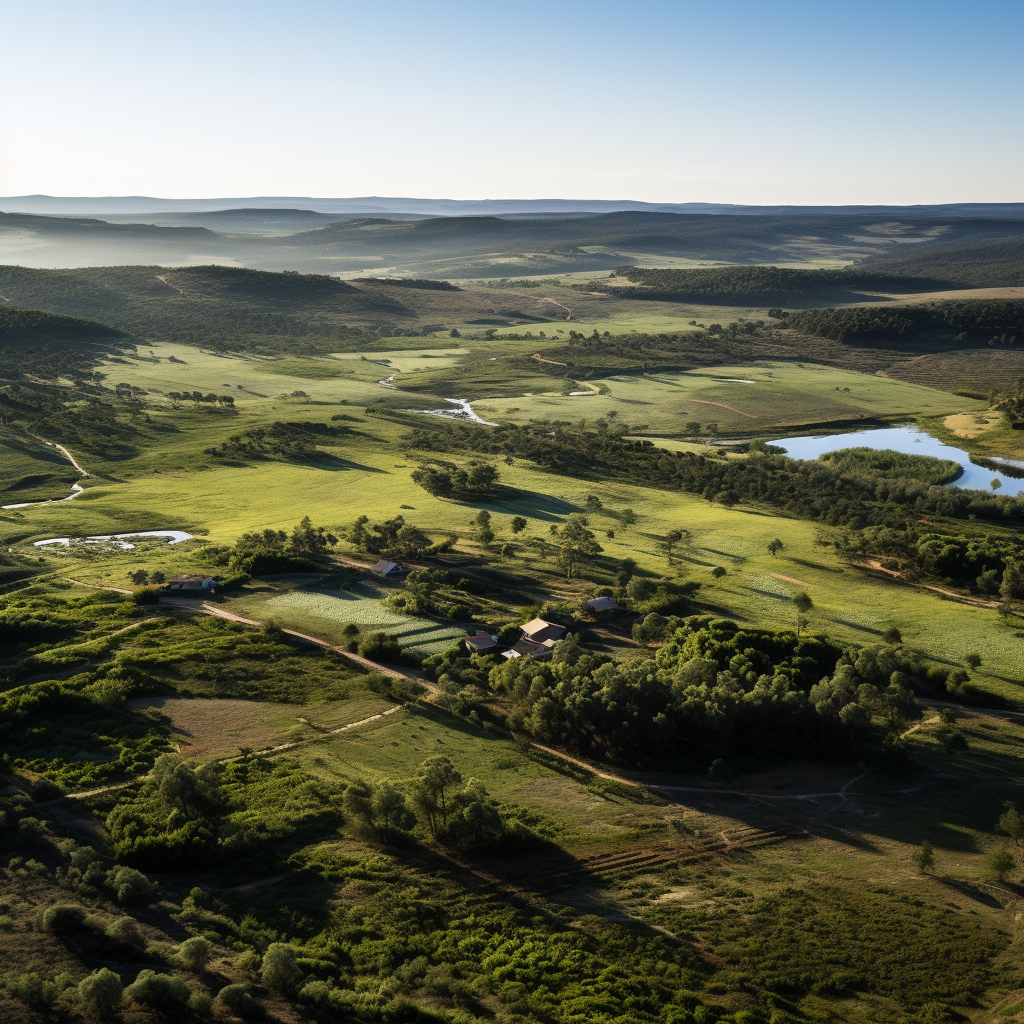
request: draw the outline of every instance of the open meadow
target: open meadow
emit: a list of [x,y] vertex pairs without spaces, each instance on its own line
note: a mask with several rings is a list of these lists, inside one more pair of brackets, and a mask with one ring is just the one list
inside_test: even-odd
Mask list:
[[[853,450],[834,462],[787,460],[761,443],[791,434],[910,422],[976,454],[1015,454],[1014,403],[948,379],[971,361],[800,335],[757,307],[643,301],[571,288],[582,276],[457,291],[384,282],[232,278],[202,268],[166,274],[197,318],[220,295],[277,288],[296,320],[299,294],[397,317],[434,314],[431,330],[204,341],[144,335],[23,378],[25,389],[54,371],[30,428],[5,424],[5,495],[74,499],[0,511],[0,849],[0,1018],[20,1024],[101,1019],[84,1002],[103,969],[129,982],[116,1011],[124,1024],[260,1015],[281,1024],[358,1020],[371,1024],[937,1024],[1013,1022],[1024,1008],[1020,928],[1024,826],[1016,809],[1024,781],[1024,507],[1018,498],[941,486],[949,466],[914,454]],[[518,627],[539,615],[570,630],[550,655],[524,644]],[[471,654],[460,641],[475,630],[538,655]],[[81,538],[143,530],[184,530],[188,538],[129,537],[130,548]],[[846,250],[795,239],[825,265]],[[193,591],[160,589],[179,575],[217,583]],[[385,579],[370,570],[380,560],[412,570]],[[614,598],[610,612],[585,604],[597,595]]]

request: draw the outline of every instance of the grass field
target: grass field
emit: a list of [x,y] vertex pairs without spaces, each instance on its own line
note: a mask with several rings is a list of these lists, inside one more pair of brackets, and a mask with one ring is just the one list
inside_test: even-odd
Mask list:
[[531,419],[593,419],[614,412],[622,421],[645,425],[651,433],[683,434],[688,421],[716,422],[722,430],[746,433],[838,420],[925,415],[980,410],[984,403],[923,387],[903,384],[884,378],[808,364],[761,362],[749,365],[713,367],[685,373],[653,373],[602,378],[601,384],[608,394],[567,396],[559,394],[532,395],[517,399],[512,407],[505,401],[475,401],[474,408],[482,417],[499,422],[525,422]]
[[406,647],[422,657],[444,650],[466,632],[462,629],[420,617],[397,614],[383,607],[382,601],[390,591],[384,587],[377,587],[353,574],[353,580],[335,590],[282,588],[278,593],[261,593],[230,602],[231,610],[260,621],[273,620],[284,626],[341,644],[347,640],[342,628],[348,624],[357,625],[362,633],[384,632],[396,637]]
[[[304,515],[335,528],[365,514],[376,520],[399,514],[437,535],[452,531],[477,559],[494,560],[467,540],[478,506],[436,499],[410,481],[417,461],[395,446],[405,428],[361,411],[367,400],[397,393],[372,383],[384,375],[380,357],[411,378],[435,373],[435,362],[445,361],[444,374],[459,379],[460,368],[446,360],[466,358],[451,349],[367,353],[326,362],[355,368],[352,376],[322,379],[266,373],[263,360],[223,358],[180,346],[153,349],[158,362],[138,361],[108,365],[111,374],[154,392],[233,385],[239,414],[221,415],[154,403],[146,448],[128,461],[94,466],[84,495],[74,502],[7,512],[0,517],[0,540],[25,542],[42,537],[160,528],[185,528],[202,539],[178,547],[156,546],[128,553],[49,552],[42,567],[85,581],[123,587],[135,567],[168,572],[203,569],[202,540],[225,544],[252,529],[289,529]],[[617,520],[596,515],[592,520],[605,551],[605,579],[619,559],[633,556],[648,572],[682,573],[702,583],[701,606],[764,625],[794,622],[791,594],[806,588],[814,601],[813,626],[849,643],[873,643],[888,626],[897,625],[909,642],[936,658],[958,665],[971,650],[985,655],[979,682],[1002,693],[1014,693],[1024,659],[1020,630],[1001,621],[993,610],[969,607],[843,566],[833,553],[815,546],[815,526],[755,509],[726,509],[698,497],[621,484],[561,477],[520,464],[501,466],[502,482],[515,489],[488,503],[499,538],[509,539],[509,518],[519,514],[530,520],[527,536],[543,532],[597,494],[609,509],[633,508],[640,520],[634,529],[619,529]],[[755,433],[781,428],[787,416],[794,422],[848,416],[945,415],[984,409],[983,403],[879,377],[798,364],[767,363],[650,377],[616,377],[604,382],[609,394],[572,397],[557,395],[475,402],[474,409],[498,421],[543,416],[591,420],[614,409],[622,422],[646,423],[651,433],[682,433],[688,420],[717,421],[724,430]],[[256,461],[246,465],[223,464],[202,454],[204,448],[270,418],[328,421],[345,401],[353,432],[309,462]],[[262,613],[305,631],[329,633],[360,615],[371,626],[379,608],[376,599],[359,604],[337,594],[276,595],[277,604]],[[676,527],[691,530],[691,541],[671,568],[660,548],[660,538]],[[568,595],[576,589],[532,556],[522,567]],[[451,633],[417,633],[422,650],[433,650]],[[765,545],[777,536],[787,545],[780,558],[771,558]],[[316,401],[273,398],[302,389]],[[424,394],[409,392],[410,408],[423,407]],[[716,376],[753,380],[754,384],[715,382]],[[716,581],[709,570],[720,564],[728,574]]]
[[260,750],[279,744],[311,739],[326,731],[369,718],[393,706],[390,702],[374,694],[363,692],[353,698],[308,706],[236,699],[167,697],[140,698],[133,702],[133,709],[154,714],[168,723],[172,738],[183,756],[204,761],[234,755],[243,747]]

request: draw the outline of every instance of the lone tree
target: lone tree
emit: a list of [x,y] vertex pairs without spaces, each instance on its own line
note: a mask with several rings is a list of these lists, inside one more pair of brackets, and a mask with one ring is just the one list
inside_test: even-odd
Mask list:
[[671,531],[667,534],[662,542],[662,546],[666,552],[669,564],[673,564],[673,553],[675,545],[682,541],[684,534],[682,530],[676,529]]
[[701,429],[701,423],[698,421],[688,421],[685,428],[687,434],[695,438],[699,436]]
[[998,831],[1011,838],[1018,847],[1024,846],[1024,819],[1014,803],[1008,801],[1004,813],[1000,816],[997,826]]
[[801,591],[794,596],[793,601],[798,613],[797,626],[797,633],[799,636],[801,632],[809,623],[807,616],[808,612],[812,609],[813,605],[812,599],[805,591]]
[[921,873],[929,873],[933,868],[935,864],[935,856],[933,848],[929,841],[924,840],[919,848],[914,855],[914,860],[918,868]]
[[775,538],[767,544],[767,549],[773,557],[776,557],[778,553],[784,549],[784,545],[780,538]]
[[493,542],[495,535],[491,523],[491,514],[485,509],[480,511],[473,521],[477,534],[478,539],[483,546],[488,546]]
[[513,535],[516,536],[527,528],[529,524],[528,520],[524,517],[520,516],[515,516],[511,519],[510,528]]

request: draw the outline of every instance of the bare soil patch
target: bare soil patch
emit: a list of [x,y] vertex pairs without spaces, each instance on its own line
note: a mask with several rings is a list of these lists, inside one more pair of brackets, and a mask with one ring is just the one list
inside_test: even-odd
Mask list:
[[284,741],[327,732],[340,726],[367,718],[392,706],[388,701],[371,694],[361,694],[354,699],[330,702],[312,707],[288,704],[213,698],[142,698],[131,703],[132,710],[154,709],[165,717],[183,756],[206,760],[235,754],[241,746],[262,749]]

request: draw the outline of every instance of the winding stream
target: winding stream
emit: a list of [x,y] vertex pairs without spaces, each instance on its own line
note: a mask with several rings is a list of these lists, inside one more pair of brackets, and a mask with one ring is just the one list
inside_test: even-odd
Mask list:
[[[72,483],[71,488],[71,493],[63,498],[48,499],[40,501],[9,504],[0,506],[2,510],[12,510],[73,500],[83,492],[84,488],[79,483]],[[90,474],[81,466],[70,452],[63,446],[54,442],[42,441],[48,446],[59,450],[68,460],[75,469],[80,473],[83,478],[87,478]]]
[[497,426],[497,424],[484,420],[472,410],[469,399],[445,398],[446,402],[453,404],[457,408],[450,410],[427,410],[409,409],[401,411],[452,419],[467,421],[485,425]]

